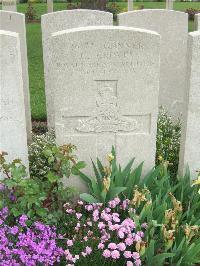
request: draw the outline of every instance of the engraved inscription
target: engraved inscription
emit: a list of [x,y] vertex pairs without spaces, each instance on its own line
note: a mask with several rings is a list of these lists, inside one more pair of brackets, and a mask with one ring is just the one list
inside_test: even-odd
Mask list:
[[117,81],[97,81],[98,86],[97,86],[96,109],[96,116],[91,117],[85,120],[79,120],[79,124],[76,130],[82,132],[116,132],[121,131],[128,132],[136,130],[138,124],[136,120],[122,116],[120,113],[118,101],[117,96]]

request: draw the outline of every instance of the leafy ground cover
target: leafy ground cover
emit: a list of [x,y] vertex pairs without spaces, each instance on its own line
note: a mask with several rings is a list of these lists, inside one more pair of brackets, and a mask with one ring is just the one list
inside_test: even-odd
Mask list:
[[[46,109],[44,87],[44,80],[43,63],[42,50],[41,31],[41,27],[40,23],[30,23],[26,24],[27,34],[28,56],[29,68],[30,90],[31,100],[31,108],[32,116],[33,120],[46,120]],[[174,10],[184,11],[189,8],[200,9],[200,3],[196,2],[174,2]],[[134,5],[136,9],[142,6],[145,8],[165,8],[165,2],[136,2]],[[46,13],[46,3],[34,3],[33,6],[36,12],[36,18],[40,19],[41,15]],[[57,11],[63,10],[67,8],[67,3],[54,3],[54,10]],[[28,4],[24,3],[25,4],[18,4],[17,11],[25,14],[27,10]],[[117,2],[117,4],[120,8],[120,12],[125,11],[127,6],[126,2]],[[189,21],[189,31],[192,31],[194,27],[193,21]]]

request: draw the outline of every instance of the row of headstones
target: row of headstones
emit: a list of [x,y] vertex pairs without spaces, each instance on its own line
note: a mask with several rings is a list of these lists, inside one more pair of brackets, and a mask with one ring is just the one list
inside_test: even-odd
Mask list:
[[[17,10],[17,0],[2,0],[2,10],[9,11],[11,11],[16,12]],[[47,0],[47,13],[49,13],[53,12],[53,0]],[[166,9],[168,9],[172,10],[173,8],[173,0],[166,0]],[[128,3],[128,11],[132,11],[133,9],[133,2],[135,1],[131,0],[128,0],[127,5]]]
[[[155,155],[156,128],[158,105],[163,104],[173,113],[176,103],[181,107],[175,112],[184,111],[184,124],[180,162],[180,167],[182,171],[187,161],[190,165],[193,177],[199,166],[200,150],[200,105],[200,31],[189,34],[188,61],[186,57],[187,49],[187,15],[180,12],[160,10],[145,10],[119,14],[119,24],[125,27],[99,26],[103,25],[112,25],[113,21],[111,13],[87,10],[75,10],[58,12],[42,16],[43,45],[48,121],[49,128],[55,128],[57,142],[61,144],[70,142],[77,145],[80,158],[90,164],[90,158],[103,157],[111,150],[111,145],[115,145],[119,160],[122,164],[135,155],[138,163],[145,160],[145,171],[149,170],[154,165]],[[26,134],[30,134],[31,127],[27,64],[27,59],[24,14],[0,11],[1,30],[1,68],[2,75],[0,127],[1,131],[0,149],[8,151],[11,158],[20,157],[28,166]],[[125,26],[133,26],[150,30],[134,29]],[[189,82],[185,88],[185,81]],[[186,70],[186,61],[189,66]],[[92,25],[96,27],[86,27]]]

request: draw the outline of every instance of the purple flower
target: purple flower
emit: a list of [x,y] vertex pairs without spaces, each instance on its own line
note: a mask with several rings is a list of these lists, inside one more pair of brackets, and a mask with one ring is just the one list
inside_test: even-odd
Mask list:
[[28,219],[28,217],[27,216],[23,214],[19,219],[19,223],[22,227],[26,227],[26,222]]

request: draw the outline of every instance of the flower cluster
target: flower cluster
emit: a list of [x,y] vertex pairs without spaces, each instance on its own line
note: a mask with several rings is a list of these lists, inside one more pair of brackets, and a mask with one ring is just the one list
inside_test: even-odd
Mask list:
[[[67,238],[65,254],[68,265],[74,265],[76,261],[93,253],[95,254],[99,253],[106,262],[107,260],[114,261],[119,261],[129,266],[134,265],[138,266],[141,265],[140,253],[141,249],[145,242],[143,241],[144,233],[143,231],[137,231],[135,223],[128,215],[129,204],[129,200],[120,201],[119,197],[109,202],[107,207],[103,208],[103,204],[96,203],[90,204],[86,204],[82,201],[78,201],[77,205],[73,208],[71,208],[69,203],[65,204],[66,212],[69,217],[69,221],[67,222],[67,226],[70,230],[71,234],[66,234]],[[76,243],[82,243],[82,249],[77,255],[77,248]],[[145,231],[146,224],[142,227]]]
[[7,224],[8,210],[7,208],[3,208],[0,212],[0,266],[15,266],[26,265],[30,266],[39,265],[52,265],[56,262],[59,262],[64,253],[64,252],[61,248],[57,246],[56,242],[58,237],[55,231],[55,228],[43,224],[39,222],[35,222],[29,229],[27,226],[28,218],[25,214],[21,216],[18,221],[18,225],[11,226]]

